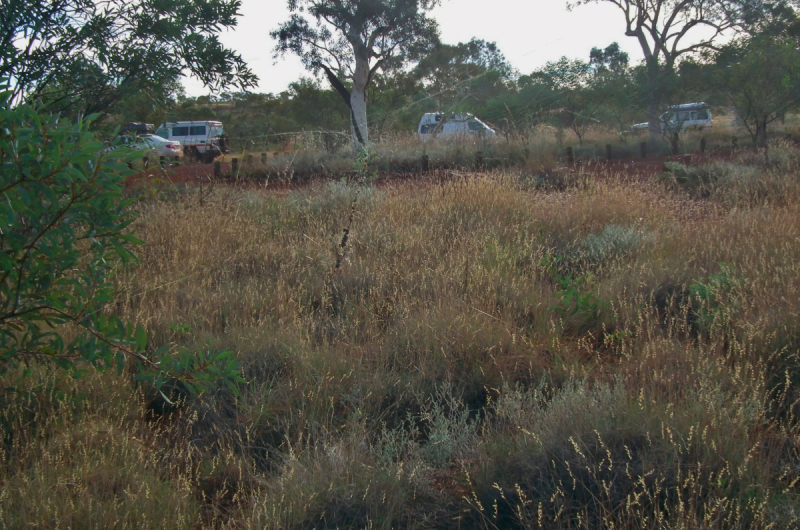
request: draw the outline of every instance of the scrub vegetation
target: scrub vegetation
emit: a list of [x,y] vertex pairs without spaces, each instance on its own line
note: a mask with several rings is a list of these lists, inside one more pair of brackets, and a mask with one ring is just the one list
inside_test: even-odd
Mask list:
[[[50,365],[33,365],[3,374],[0,527],[109,528],[783,528],[797,527],[800,443],[798,428],[800,321],[800,208],[800,155],[792,146],[773,144],[769,166],[760,155],[741,153],[728,162],[693,168],[670,165],[661,178],[642,180],[615,174],[558,187],[533,186],[527,179],[502,171],[374,186],[365,179],[320,181],[288,192],[217,187],[210,195],[192,187],[134,191],[135,233],[144,243],[137,262],[116,265],[113,315],[143,328],[151,345],[231,351],[242,368],[238,396],[224,384],[192,397],[177,384],[163,396],[130,375],[93,372],[76,381]],[[351,229],[343,249],[342,229]]]

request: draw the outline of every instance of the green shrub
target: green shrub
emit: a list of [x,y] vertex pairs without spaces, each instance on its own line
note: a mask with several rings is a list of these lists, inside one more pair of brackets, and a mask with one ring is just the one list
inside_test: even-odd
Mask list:
[[735,278],[733,266],[722,262],[720,271],[704,280],[699,281],[690,285],[690,293],[695,299],[695,308],[694,313],[697,324],[701,329],[708,330],[715,324],[721,325],[728,321],[732,312],[737,309],[736,301],[731,299],[732,292],[742,283]]
[[428,428],[427,432],[428,436],[427,444],[423,447],[423,456],[435,467],[441,467],[449,463],[458,453],[471,445],[474,441],[478,424],[470,419],[470,412],[465,406],[453,397],[450,385],[444,385],[436,393],[427,409],[423,411],[422,418]]
[[701,196],[707,196],[709,195],[718,175],[709,170],[708,166],[694,167],[687,167],[679,162],[664,162],[664,172],[659,176],[659,180],[668,184],[675,188],[685,190]]
[[228,352],[184,352],[165,358],[166,348],[145,356],[147,337],[142,329],[136,330],[108,312],[108,304],[113,301],[115,292],[111,277],[116,269],[136,260],[131,248],[141,242],[129,230],[134,217],[122,195],[126,176],[131,173],[124,164],[126,156],[134,155],[121,148],[108,154],[88,130],[92,118],[72,124],[27,105],[11,108],[8,92],[0,94],[0,189],[4,197],[0,205],[0,371],[35,361],[50,361],[78,376],[86,366],[104,369],[115,365],[121,373],[128,360],[136,360],[141,368],[139,377],[154,382],[158,388],[172,376],[179,377],[190,392],[216,376],[237,380],[237,369]]
[[592,262],[602,262],[612,258],[635,252],[642,244],[649,242],[653,239],[652,235],[634,228],[611,224],[605,226],[602,232],[598,234],[589,234],[585,240],[585,257]]

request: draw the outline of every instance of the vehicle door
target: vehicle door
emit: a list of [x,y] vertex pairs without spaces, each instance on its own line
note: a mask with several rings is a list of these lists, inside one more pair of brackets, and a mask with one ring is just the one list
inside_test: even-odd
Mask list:
[[203,152],[205,149],[205,147],[208,142],[208,129],[206,125],[193,125],[189,126],[189,136],[193,144],[198,145],[198,146],[202,145],[203,149],[199,149]]

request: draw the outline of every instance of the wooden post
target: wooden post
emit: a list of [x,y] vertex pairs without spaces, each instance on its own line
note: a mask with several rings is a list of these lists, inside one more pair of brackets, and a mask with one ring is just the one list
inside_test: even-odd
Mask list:
[[476,154],[476,159],[475,163],[476,165],[476,169],[483,169],[484,163],[483,156],[483,152],[481,151],[477,151]]
[[252,165],[253,163],[253,155],[247,155],[246,158],[246,164],[248,165]]
[[422,154],[421,162],[422,170],[424,171],[428,171],[429,169],[429,158],[427,154],[423,155]]
[[231,162],[231,169],[233,174],[234,174],[238,173],[239,169],[239,159],[237,158],[233,158]]
[[575,161],[573,148],[571,147],[567,147],[566,150],[567,163],[569,166],[573,166]]
[[176,165],[180,164],[181,160],[181,157],[177,156],[174,156],[174,164]]
[[738,137],[734,136],[731,139],[731,145],[733,150],[737,150],[738,148]]
[[606,158],[608,162],[612,161],[612,145],[610,144],[606,144]]
[[218,179],[221,175],[221,162],[215,160],[214,165],[214,177]]
[[678,154],[679,144],[679,136],[678,132],[674,132],[673,134],[672,141],[672,152],[673,156]]
[[166,166],[166,161],[165,156],[159,156],[159,163],[162,169],[163,168]]
[[267,153],[263,152],[261,154],[261,163],[262,165],[266,165],[267,161]]
[[700,142],[700,151],[701,153],[705,153],[706,149],[706,139],[705,137],[701,137]]
[[641,158],[647,158],[647,142],[645,141],[640,143],[640,154]]

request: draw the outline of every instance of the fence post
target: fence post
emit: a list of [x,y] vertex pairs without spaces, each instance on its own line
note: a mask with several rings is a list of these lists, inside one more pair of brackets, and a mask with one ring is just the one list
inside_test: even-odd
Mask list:
[[253,161],[253,155],[247,155],[246,158],[246,164],[248,165],[252,165]]
[[573,166],[575,161],[574,156],[574,152],[572,147],[567,147],[566,150],[567,163],[569,166]]
[[647,142],[645,141],[640,143],[640,154],[641,158],[647,158]]
[[231,162],[231,169],[233,174],[237,174],[239,170],[239,159],[237,158],[233,158]]
[[174,158],[174,164],[176,165],[180,164],[181,160],[181,157],[176,155]]
[[476,169],[483,169],[484,162],[483,159],[483,152],[481,151],[477,151],[476,154],[476,158],[475,162],[476,166]]
[[673,156],[678,154],[679,144],[679,136],[678,132],[674,132],[673,134],[672,141],[672,152]]
[[221,162],[219,161],[215,161],[214,164],[214,177],[218,179],[221,175]]
[[422,154],[421,162],[422,170],[424,171],[428,171],[429,169],[429,157],[427,154],[423,155]]
[[608,162],[612,161],[612,145],[610,144],[606,144],[606,158]]
[[166,164],[165,156],[159,156],[159,163],[162,169],[163,168],[164,168]]
[[706,149],[706,139],[705,137],[701,137],[700,142],[700,151],[701,153],[705,153]]
[[263,152],[261,154],[261,163],[262,165],[266,165],[267,161],[267,153]]

